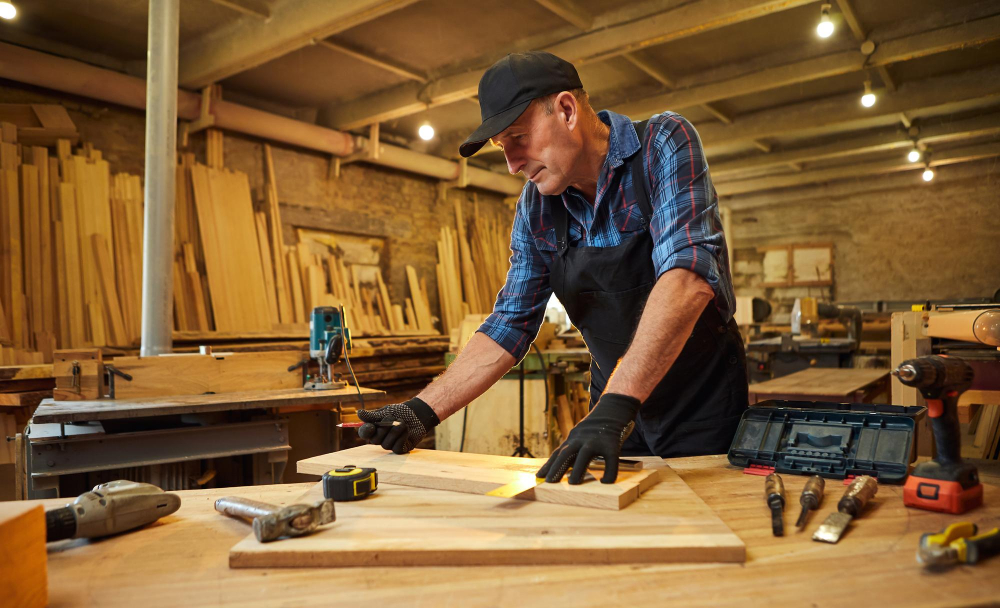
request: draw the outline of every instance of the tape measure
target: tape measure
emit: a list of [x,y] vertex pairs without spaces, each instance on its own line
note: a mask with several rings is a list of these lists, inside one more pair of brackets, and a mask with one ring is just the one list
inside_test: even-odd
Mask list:
[[327,472],[323,475],[322,480],[323,490],[325,498],[337,501],[351,501],[364,499],[377,489],[378,481],[376,468],[359,468],[352,465],[347,465]]

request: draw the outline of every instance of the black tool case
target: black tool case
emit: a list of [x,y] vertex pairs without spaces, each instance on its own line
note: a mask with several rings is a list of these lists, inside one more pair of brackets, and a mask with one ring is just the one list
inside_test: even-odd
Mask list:
[[873,476],[881,483],[904,483],[912,457],[916,424],[926,411],[926,407],[846,403],[769,400],[754,404],[744,413],[728,454],[730,464],[754,471],[809,475],[819,475],[825,478],[840,479],[863,475]]

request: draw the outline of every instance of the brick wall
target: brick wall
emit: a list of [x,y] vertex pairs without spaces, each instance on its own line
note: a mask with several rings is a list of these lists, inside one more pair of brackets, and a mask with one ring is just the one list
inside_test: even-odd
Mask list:
[[[917,171],[828,185],[790,193],[722,201],[733,206],[730,242],[733,247],[734,282],[738,295],[766,297],[779,305],[777,310],[787,313],[794,298],[809,295],[841,301],[876,300],[919,300],[991,296],[1000,286],[1000,162],[994,160],[937,168],[937,178],[932,183],[923,183]],[[834,288],[762,288],[762,253],[757,250],[758,246],[831,241],[834,245]],[[740,203],[754,207],[739,209]]]
[[[408,293],[404,265],[412,265],[427,282],[432,314],[439,310],[435,272],[437,239],[442,225],[455,226],[453,200],[465,201],[467,216],[476,200],[481,213],[498,215],[511,222],[514,212],[504,204],[502,195],[480,190],[450,190],[448,202],[439,199],[438,180],[400,171],[359,163],[343,166],[340,178],[331,177],[330,156],[296,148],[271,144],[286,242],[295,243],[294,228],[298,226],[386,239],[386,254],[380,263],[393,301],[401,305]],[[92,143],[110,163],[112,172],[143,174],[145,125],[143,113],[6,81],[0,80],[0,103],[59,103],[66,106],[81,135],[81,141]],[[256,200],[264,183],[263,141],[226,132],[224,138],[225,167],[246,172]],[[194,152],[199,160],[204,161],[204,135],[196,134],[190,138],[188,150]]]

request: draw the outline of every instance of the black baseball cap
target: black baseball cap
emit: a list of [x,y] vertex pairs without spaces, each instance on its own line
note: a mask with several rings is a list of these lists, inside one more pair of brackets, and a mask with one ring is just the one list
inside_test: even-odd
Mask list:
[[486,71],[480,81],[478,93],[481,110],[482,123],[466,140],[460,147],[460,154],[464,157],[472,156],[490,139],[509,127],[523,112],[533,99],[560,92],[583,87],[576,69],[572,64],[550,53],[541,51],[509,54],[498,61]]

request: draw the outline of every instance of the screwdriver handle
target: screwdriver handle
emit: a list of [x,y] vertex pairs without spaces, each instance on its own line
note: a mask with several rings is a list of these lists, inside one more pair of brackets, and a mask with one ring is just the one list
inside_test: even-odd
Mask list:
[[785,492],[782,479],[777,473],[770,473],[765,480],[765,499],[768,505],[772,507],[784,507],[785,503]]
[[853,517],[857,516],[870,499],[876,495],[878,488],[877,482],[872,476],[864,475],[855,479],[848,487],[838,504],[838,511],[849,515]]
[[825,487],[825,480],[818,475],[813,475],[806,483],[802,491],[800,498],[800,504],[811,509],[817,508],[822,501]]

